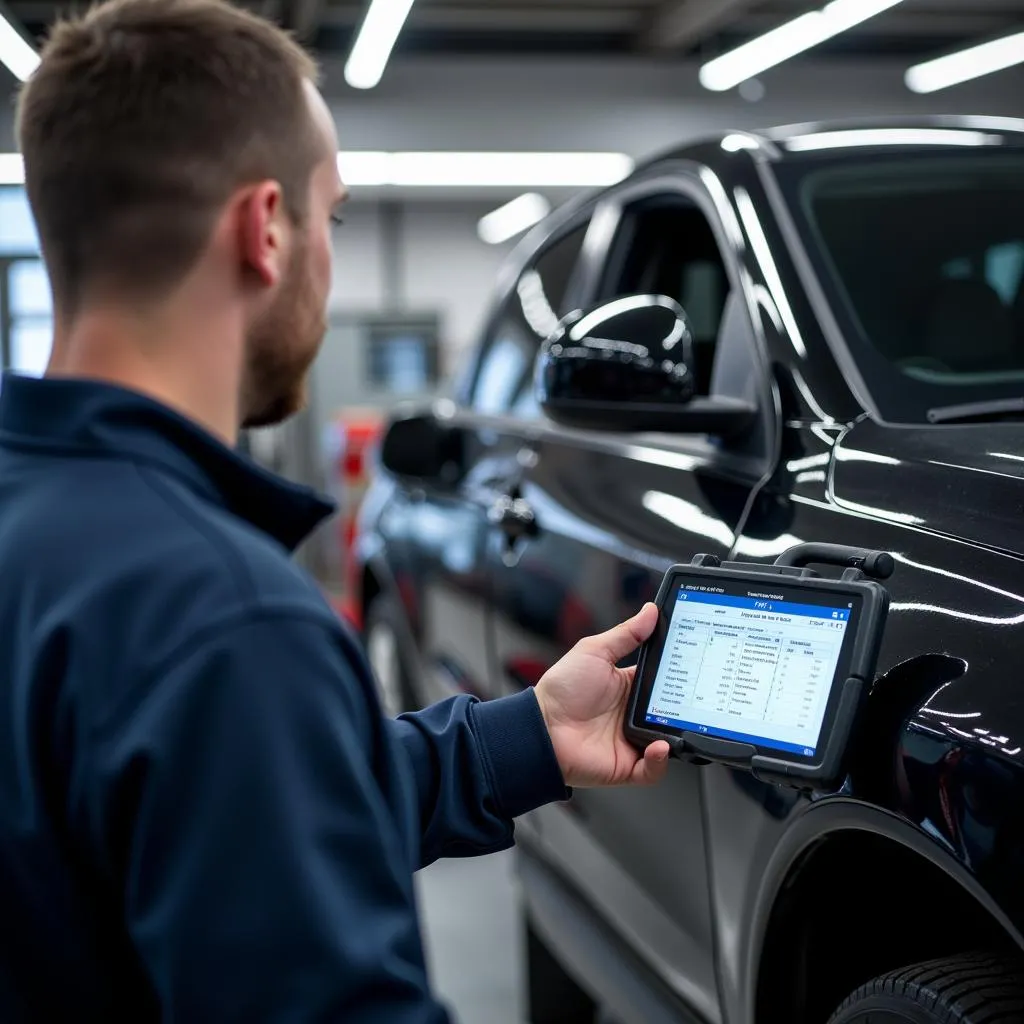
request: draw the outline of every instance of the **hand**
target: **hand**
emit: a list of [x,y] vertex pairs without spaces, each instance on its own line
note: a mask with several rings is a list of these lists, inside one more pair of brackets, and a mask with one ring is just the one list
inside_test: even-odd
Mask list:
[[617,669],[617,664],[650,636],[657,623],[657,607],[648,603],[635,617],[603,634],[583,639],[538,682],[534,690],[567,786],[580,788],[632,784],[651,784],[661,780],[667,772],[669,745],[663,740],[650,744],[642,756],[626,739],[622,728],[635,668]]

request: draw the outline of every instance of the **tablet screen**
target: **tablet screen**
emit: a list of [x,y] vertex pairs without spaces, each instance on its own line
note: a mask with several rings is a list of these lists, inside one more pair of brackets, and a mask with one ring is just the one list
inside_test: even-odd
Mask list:
[[[809,758],[815,755],[848,628],[858,602],[843,595],[786,595],[769,586],[762,592],[745,583],[735,587],[736,594],[707,584],[683,583],[678,589],[668,625],[665,643],[646,711],[646,721],[651,725],[705,734],[774,749]],[[820,604],[804,603],[809,599],[827,602]]]

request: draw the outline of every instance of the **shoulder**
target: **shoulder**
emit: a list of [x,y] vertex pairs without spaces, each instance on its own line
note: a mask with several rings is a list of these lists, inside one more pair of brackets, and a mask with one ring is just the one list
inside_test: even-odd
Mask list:
[[170,475],[121,460],[76,460],[45,485],[26,488],[22,506],[0,510],[0,555],[10,579],[26,582],[0,595],[0,625],[32,662],[48,656],[54,643],[64,651],[66,685],[93,711],[111,702],[141,679],[154,677],[192,644],[201,643],[215,624],[286,616],[318,625],[356,662],[361,658],[357,641],[347,633],[313,579],[293,562],[283,547]]
[[152,557],[163,562],[166,569],[189,573],[197,570],[224,590],[224,601],[247,605],[276,604],[284,600],[306,605],[308,611],[322,610],[324,602],[313,580],[295,564],[287,550],[274,539],[215,503],[199,496],[188,486],[165,473],[137,466],[136,473],[143,491],[142,500],[153,508],[154,521],[151,533]]

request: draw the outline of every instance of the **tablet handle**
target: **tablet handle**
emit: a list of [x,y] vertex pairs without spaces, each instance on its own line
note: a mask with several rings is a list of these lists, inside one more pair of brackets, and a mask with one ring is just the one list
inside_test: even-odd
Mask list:
[[887,579],[894,573],[895,563],[891,553],[851,547],[843,545],[822,543],[808,543],[793,546],[777,558],[774,565],[786,567],[802,567],[812,564],[826,564],[855,569],[874,579]]

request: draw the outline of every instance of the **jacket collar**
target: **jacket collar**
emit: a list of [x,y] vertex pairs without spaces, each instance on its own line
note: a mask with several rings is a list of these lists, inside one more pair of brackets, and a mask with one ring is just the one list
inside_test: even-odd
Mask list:
[[180,414],[140,394],[114,385],[82,379],[62,378],[36,379],[6,372],[0,392],[0,444],[78,455],[117,457],[158,465],[184,481],[194,490],[293,550],[334,510],[334,505],[311,489],[293,484],[261,468],[253,461],[235,451]]

